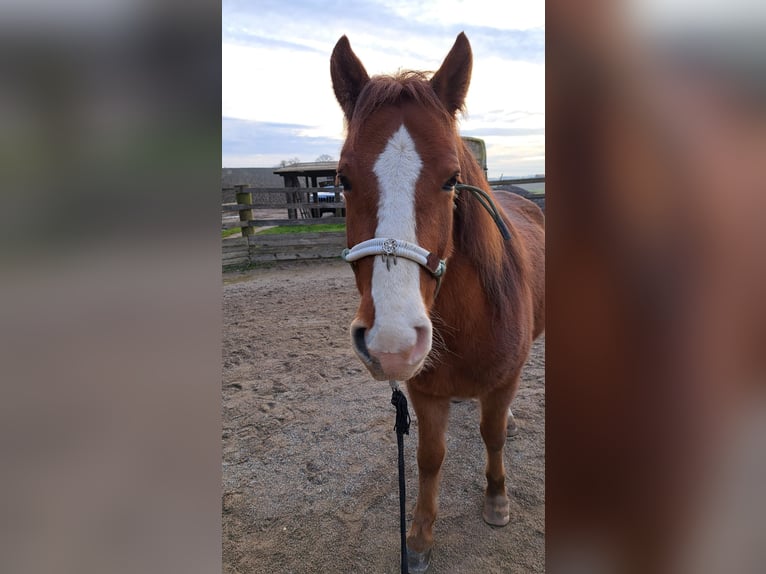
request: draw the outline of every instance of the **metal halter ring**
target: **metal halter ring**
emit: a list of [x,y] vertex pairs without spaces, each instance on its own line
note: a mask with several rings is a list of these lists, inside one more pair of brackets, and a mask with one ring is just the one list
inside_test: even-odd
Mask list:
[[398,264],[397,263],[397,250],[398,244],[396,239],[386,239],[381,247],[382,253],[382,259],[386,264],[387,270],[391,271],[390,270],[390,258],[393,257],[394,265]]
[[368,256],[381,255],[389,271],[391,257],[397,265],[397,256],[412,260],[429,271],[436,280],[437,284],[436,293],[438,294],[442,277],[446,270],[446,260],[445,260],[415,244],[391,238],[374,238],[358,244],[349,249],[344,249],[341,255],[344,260],[351,263]]

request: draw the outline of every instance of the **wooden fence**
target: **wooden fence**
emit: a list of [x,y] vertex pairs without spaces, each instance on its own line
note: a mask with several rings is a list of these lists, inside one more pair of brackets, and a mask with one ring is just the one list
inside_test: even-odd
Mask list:
[[345,223],[345,207],[338,188],[251,188],[243,185],[222,189],[222,229],[240,228],[242,237],[223,238],[222,261],[224,266],[270,261],[325,258],[337,257],[345,246],[345,232],[307,232],[276,234],[257,234],[255,229],[282,226]]
[[[222,229],[240,228],[242,237],[228,237],[223,239],[222,252],[222,265],[226,266],[273,261],[338,257],[346,244],[345,232],[307,232],[276,234],[256,233],[257,228],[280,226],[345,223],[345,207],[338,188],[253,188],[240,184],[233,188],[222,188]],[[491,186],[503,186],[530,183],[544,183],[544,177],[535,177],[490,181]],[[537,196],[536,202],[544,208],[544,196]]]

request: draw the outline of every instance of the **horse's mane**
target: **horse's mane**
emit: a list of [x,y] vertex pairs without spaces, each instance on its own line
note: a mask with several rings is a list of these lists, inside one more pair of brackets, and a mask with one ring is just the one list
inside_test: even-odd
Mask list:
[[368,119],[372,113],[380,107],[386,105],[397,105],[408,100],[423,106],[438,110],[446,120],[453,122],[454,120],[437,96],[430,83],[431,72],[404,70],[392,75],[377,75],[372,77],[361,91],[352,116],[351,123],[358,124]]
[[[514,300],[514,295],[521,287],[520,283],[522,260],[517,245],[518,238],[513,237],[507,242],[503,240],[495,224],[476,198],[468,192],[463,192],[458,199],[455,214],[453,235],[456,248],[466,255],[475,265],[488,299],[492,302],[494,310],[500,315],[507,313],[507,308]],[[459,152],[461,168],[461,181],[481,188],[491,193],[482,169],[466,144],[457,135],[459,142]],[[514,227],[506,216],[505,221],[513,236]]]

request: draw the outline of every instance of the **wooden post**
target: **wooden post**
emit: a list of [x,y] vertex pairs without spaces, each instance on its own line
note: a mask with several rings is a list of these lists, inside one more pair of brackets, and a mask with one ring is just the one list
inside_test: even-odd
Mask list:
[[[285,187],[290,188],[299,188],[300,186],[298,176],[285,174],[283,175],[284,179]],[[295,191],[287,191],[286,194],[287,203],[296,203],[296,195]],[[298,219],[297,213],[296,209],[288,209],[288,219]]]
[[[247,185],[236,185],[236,198],[237,204],[244,205],[252,205],[252,193],[244,190],[249,187]],[[253,220],[253,213],[252,209],[239,209],[239,219],[243,222],[247,221],[248,222]],[[245,237],[253,235],[254,231],[248,224],[241,227],[242,236]]]
[[[317,180],[317,176],[311,176],[311,187],[313,191],[311,193],[311,201],[318,206],[311,210],[311,214],[312,218],[321,218],[322,214],[320,204],[319,194],[317,190],[318,186]],[[308,175],[307,180],[308,182]]]
[[[336,203],[341,201],[341,198],[340,193],[336,186],[334,193],[334,200]],[[335,216],[338,217],[342,217],[344,216],[343,212],[343,208],[336,208],[335,212]]]

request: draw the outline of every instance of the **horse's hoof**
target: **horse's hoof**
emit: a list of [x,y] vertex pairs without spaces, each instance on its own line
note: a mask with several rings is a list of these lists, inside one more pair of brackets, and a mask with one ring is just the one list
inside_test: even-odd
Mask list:
[[517,435],[519,431],[519,428],[516,422],[515,418],[511,409],[509,407],[507,418],[507,437],[512,437]]
[[507,437],[513,437],[519,434],[519,428],[514,417],[509,414],[507,425]]
[[483,512],[483,518],[485,522],[493,526],[504,526],[508,524],[510,520],[510,504],[506,495],[499,495],[498,496],[486,497]]
[[407,551],[408,567],[408,571],[413,574],[421,574],[426,572],[430,564],[432,549],[430,548],[424,552],[417,552],[408,548]]

